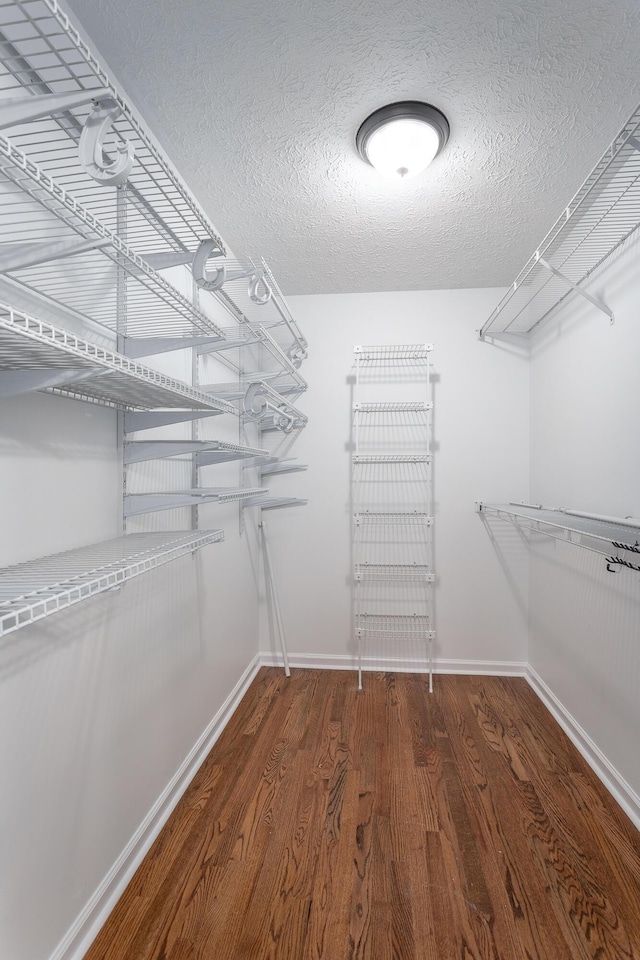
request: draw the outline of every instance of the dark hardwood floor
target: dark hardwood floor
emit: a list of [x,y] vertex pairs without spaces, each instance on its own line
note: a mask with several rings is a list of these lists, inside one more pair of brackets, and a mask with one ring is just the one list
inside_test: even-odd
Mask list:
[[461,960],[552,960],[640,958],[640,837],[522,678],[436,677],[434,694],[429,696],[424,678],[404,674],[367,675],[362,695],[352,673],[295,670],[288,681],[279,670],[263,668],[88,953],[87,960]]

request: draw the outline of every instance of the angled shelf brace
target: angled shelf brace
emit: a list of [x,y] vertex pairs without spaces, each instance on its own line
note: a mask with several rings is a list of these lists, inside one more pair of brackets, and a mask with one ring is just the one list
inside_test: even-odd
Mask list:
[[251,497],[244,501],[242,506],[247,508],[254,507],[259,507],[263,510],[269,510],[295,506],[304,506],[308,504],[308,500],[300,498],[283,496],[284,497]]
[[151,493],[127,494],[124,498],[124,516],[128,517],[177,508],[197,506],[207,503],[229,503],[262,496],[269,492],[265,489],[259,488],[215,488],[199,487],[193,489]]
[[189,440],[124,440],[124,463],[128,464],[150,460],[167,458],[192,454],[197,454],[197,466],[204,466],[251,457],[269,456],[268,451],[219,440],[211,441]]
[[480,337],[503,333],[525,334],[531,332],[560,303],[571,293],[577,293],[606,315],[612,323],[615,318],[610,308],[584,289],[584,284],[593,273],[640,225],[640,107],[627,122],[518,275],[509,289],[480,330]]
[[86,547],[5,568],[0,571],[0,637],[8,634],[95,595],[114,588],[137,576],[165,563],[224,539],[222,530],[209,531],[132,534]]

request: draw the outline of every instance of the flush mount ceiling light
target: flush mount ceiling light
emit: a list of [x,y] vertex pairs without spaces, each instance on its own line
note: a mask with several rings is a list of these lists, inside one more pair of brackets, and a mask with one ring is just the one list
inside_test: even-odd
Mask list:
[[416,101],[404,101],[385,106],[372,113],[361,125],[356,136],[356,145],[359,155],[383,175],[393,179],[407,179],[423,171],[443,148],[448,140],[450,129],[446,117],[432,105]]

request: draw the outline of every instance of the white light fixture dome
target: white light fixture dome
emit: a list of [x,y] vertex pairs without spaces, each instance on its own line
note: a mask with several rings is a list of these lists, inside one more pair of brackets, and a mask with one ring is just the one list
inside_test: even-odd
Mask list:
[[359,155],[385,177],[398,180],[407,179],[418,174],[426,168],[443,148],[448,140],[450,129],[446,117],[432,105],[416,101],[404,101],[382,107],[369,116],[361,125],[356,136],[356,145]]

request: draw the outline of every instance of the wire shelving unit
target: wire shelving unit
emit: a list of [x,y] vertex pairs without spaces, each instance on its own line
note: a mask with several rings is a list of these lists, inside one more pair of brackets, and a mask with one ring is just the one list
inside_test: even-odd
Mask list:
[[135,494],[127,494],[124,499],[124,517],[140,516],[144,514],[183,507],[190,507],[202,505],[206,503],[226,503],[241,502],[247,499],[263,498],[269,491],[262,488],[217,488],[200,487],[192,489]]
[[609,307],[584,289],[585,282],[610,254],[634,232],[640,223],[640,107],[630,118],[520,272],[509,289],[480,330],[481,338],[494,333],[529,333],[560,303],[573,293],[581,295],[613,321],[614,317]]
[[223,530],[133,534],[9,567],[0,570],[0,637],[6,635],[102,592],[110,590],[139,575],[177,558],[224,539]]
[[198,465],[203,466],[247,458],[268,457],[268,451],[262,449],[220,440],[205,441],[196,440],[124,440],[124,463],[129,464],[152,460],[196,454]]
[[355,389],[352,407],[354,452],[352,458],[354,621],[358,663],[358,689],[362,689],[364,650],[372,643],[379,656],[388,659],[390,653],[405,652],[407,642],[421,651],[417,659],[426,666],[432,691],[434,627],[432,590],[435,579],[433,567],[432,464],[431,444],[432,412],[430,369],[431,344],[354,346]]
[[[547,508],[540,505],[516,503],[498,504],[478,502],[476,508],[482,517],[493,518],[509,522],[525,532],[534,532],[605,555],[615,564],[623,560],[622,566],[629,566],[633,569],[640,569],[640,520],[613,517],[560,508]],[[620,555],[617,560],[612,556]]]

